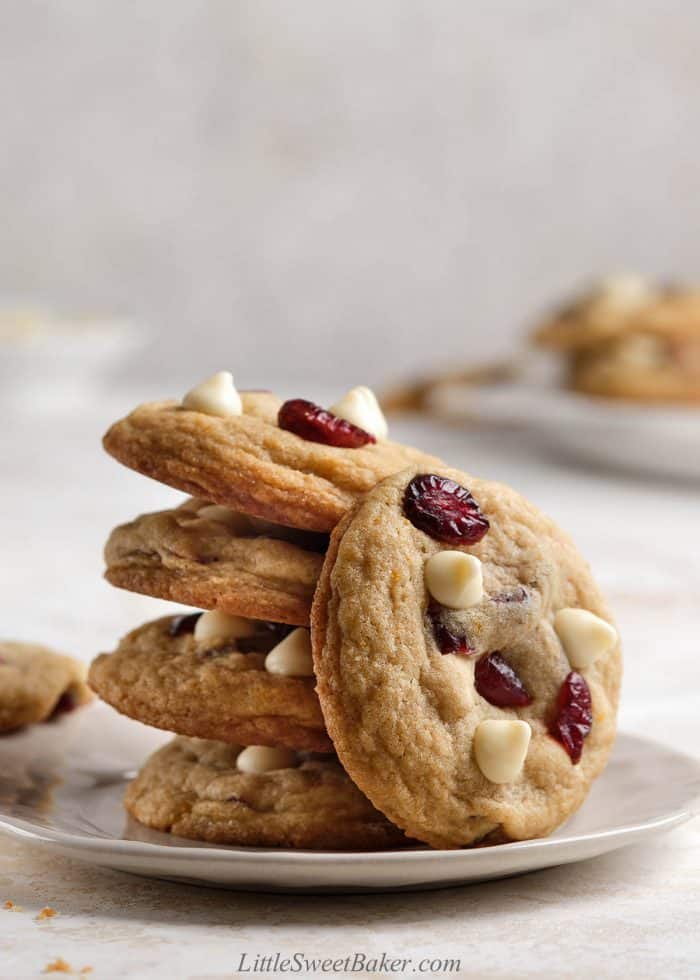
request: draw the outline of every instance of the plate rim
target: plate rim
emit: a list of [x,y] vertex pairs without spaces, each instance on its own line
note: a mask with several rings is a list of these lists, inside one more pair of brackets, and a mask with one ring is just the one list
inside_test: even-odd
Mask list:
[[370,865],[380,860],[392,865],[410,863],[420,865],[447,859],[476,865],[497,854],[521,855],[533,851],[551,852],[592,841],[621,840],[620,847],[633,844],[636,838],[651,833],[670,830],[700,815],[700,759],[653,739],[630,732],[619,731],[617,737],[663,749],[694,771],[697,783],[691,786],[689,798],[683,805],[657,817],[603,830],[505,843],[483,848],[434,849],[424,848],[371,851],[319,851],[282,848],[242,847],[201,844],[197,846],[184,845],[175,847],[169,844],[112,837],[102,837],[77,834],[41,826],[23,818],[0,813],[0,835],[90,853],[100,852],[135,858],[176,858],[186,863],[203,861],[216,855],[216,860],[234,864],[248,858],[264,864],[284,862],[291,865],[324,865],[330,861],[335,865]]
[[480,848],[431,849],[427,848],[375,851],[318,851],[275,848],[234,847],[214,845],[196,847],[184,846],[175,848],[166,844],[117,838],[81,836],[44,828],[40,830],[33,824],[20,818],[0,817],[0,832],[5,836],[87,851],[105,851],[137,857],[167,855],[188,861],[195,861],[216,854],[218,860],[234,861],[243,857],[255,857],[256,861],[279,863],[281,859],[293,864],[322,864],[332,859],[334,864],[374,864],[378,859],[392,863],[405,863],[407,858],[414,863],[427,863],[438,858],[459,856],[476,863],[481,856],[507,852],[519,854],[535,850],[554,850],[585,842],[619,838],[634,838],[643,834],[672,829],[698,816],[691,809],[681,809],[659,818],[619,828],[555,838],[537,838],[525,841],[516,841]]

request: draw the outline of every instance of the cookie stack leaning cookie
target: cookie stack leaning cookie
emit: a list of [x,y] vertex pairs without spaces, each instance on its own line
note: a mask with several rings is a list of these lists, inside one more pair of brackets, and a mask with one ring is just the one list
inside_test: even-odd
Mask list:
[[109,429],[103,444],[123,464],[192,496],[176,508],[142,516],[112,531],[105,550],[107,580],[116,586],[198,608],[145,624],[128,634],[113,653],[99,655],[90,668],[90,684],[102,699],[130,718],[176,733],[176,739],[151,757],[126,794],[126,807],[134,818],[153,828],[212,842],[312,848],[374,849],[405,844],[405,835],[376,810],[345,773],[335,756],[315,690],[309,628],[312,601],[330,531],[354,503],[381,479],[412,464],[438,462],[417,451],[387,440],[385,418],[369,388],[353,389],[329,413],[302,399],[283,403],[268,391],[238,392],[229,373],[222,372],[190,391],[182,401],[145,404]]
[[282,403],[268,392],[236,392],[230,374],[222,373],[190,392],[183,401],[144,405],[109,430],[104,445],[121,463],[195,496],[175,510],[145,516],[114,531],[107,545],[107,577],[114,585],[198,606],[207,610],[159,620],[131,632],[112,655],[97,657],[89,677],[99,695],[127,715],[177,733],[178,737],[150,759],[127,793],[126,804],[133,817],[154,828],[208,841],[315,848],[365,849],[398,846],[412,840],[449,848],[547,835],[576,810],[606,763],[615,735],[621,664],[618,634],[586,563],[563,532],[513,489],[450,469],[434,458],[388,440],[384,416],[368,388],[354,389],[329,411],[301,399]]
[[614,740],[621,671],[620,646],[606,606],[584,560],[561,530],[513,489],[440,466],[427,473],[419,464],[386,479],[357,503],[333,532],[312,611],[313,648],[319,695],[328,731],[345,770],[380,811],[412,837],[436,847],[449,848],[546,836],[578,808],[607,759]]

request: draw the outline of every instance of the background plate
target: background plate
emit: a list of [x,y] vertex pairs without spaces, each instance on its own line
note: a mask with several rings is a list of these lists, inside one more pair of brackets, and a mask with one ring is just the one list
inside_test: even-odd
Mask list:
[[539,437],[548,450],[555,450],[568,457],[635,472],[650,472],[693,481],[700,479],[700,407],[663,407],[592,398],[543,383],[539,384],[509,384],[477,388],[460,385],[445,385],[437,388],[431,397],[429,407],[442,417],[482,422],[487,424],[523,427]]
[[461,851],[416,850],[373,853],[317,852],[209,846],[150,831],[128,819],[120,803],[125,784],[150,751],[170,737],[117,715],[105,705],[97,703],[75,715],[1,739],[0,831],[91,863],[146,876],[239,889],[267,891],[340,892],[435,888],[498,878],[593,857],[673,828],[691,817],[700,793],[700,762],[648,740],[620,734],[609,765],[579,812],[552,836],[546,839]]

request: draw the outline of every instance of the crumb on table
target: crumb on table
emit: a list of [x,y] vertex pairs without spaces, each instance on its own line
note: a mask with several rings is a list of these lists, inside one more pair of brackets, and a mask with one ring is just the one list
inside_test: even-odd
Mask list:
[[55,917],[57,914],[56,910],[51,907],[46,907],[42,908],[36,917],[37,921]]
[[[75,972],[69,963],[60,957],[47,964],[42,972],[43,974],[56,973],[60,973],[75,974]],[[79,969],[78,974],[84,976],[93,972],[93,967],[88,965]]]
[[44,974],[53,973],[72,973],[73,971],[71,966],[64,960],[60,957],[57,957],[56,959],[46,965],[43,971]]

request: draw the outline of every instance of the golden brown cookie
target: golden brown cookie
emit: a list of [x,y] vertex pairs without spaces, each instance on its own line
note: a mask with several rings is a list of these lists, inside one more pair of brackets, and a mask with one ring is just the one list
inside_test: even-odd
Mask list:
[[8,732],[33,723],[42,722],[58,714],[72,710],[84,704],[91,699],[92,695],[84,680],[85,670],[84,665],[70,657],[60,654],[40,645],[6,641],[0,641],[0,732]]
[[106,578],[112,584],[121,588],[206,609],[217,609],[230,614],[308,627],[313,592],[322,564],[322,554],[327,544],[326,536],[281,527],[237,514],[226,508],[194,500],[174,509],[144,515],[113,530],[105,548]]
[[130,814],[143,825],[187,838],[219,844],[335,850],[373,850],[396,847],[408,843],[404,835],[377,812],[347,776],[334,757],[310,758],[274,749],[262,750],[252,747],[241,752],[237,747],[212,741],[178,737],[152,755],[126,792],[125,805]]
[[627,332],[641,330],[669,336],[697,336],[700,331],[700,292],[688,289],[658,286],[638,276],[627,275],[612,278],[590,288],[546,318],[538,327],[532,337],[538,346],[558,350],[570,350],[588,347]]
[[614,740],[621,665],[619,643],[604,602],[585,563],[568,538],[547,518],[511,488],[442,468],[429,474],[415,467],[382,481],[334,530],[312,610],[312,640],[319,695],[327,727],[343,767],[376,807],[408,834],[437,847],[458,847],[484,839],[523,839],[549,834],[581,804],[594,778],[602,771]]
[[419,451],[381,438],[350,449],[324,444],[299,435],[277,424],[282,402],[269,393],[244,392],[240,394],[243,415],[215,415],[172,401],[144,404],[112,426],[103,439],[106,450],[124,464],[145,475],[198,497],[278,524],[318,531],[329,531],[360,496],[386,476],[413,463],[431,465],[437,461]]
[[575,390],[593,396],[659,403],[697,403],[700,399],[700,332],[694,337],[672,336],[656,333],[650,330],[639,329],[572,353],[569,368],[569,386]]
[[[126,635],[114,653],[99,655],[90,668],[89,683],[99,696],[120,712],[146,724],[180,734],[240,744],[279,745],[316,751],[332,751],[315,692],[307,630],[289,634],[288,628],[211,613],[166,617],[146,624]],[[303,642],[306,637],[307,653],[304,657]]]
[[533,339],[538,346],[563,352],[568,360],[568,385],[575,390],[596,396],[655,402],[697,402],[700,398],[700,292],[676,287],[658,287],[638,277],[627,276],[609,280],[587,292],[543,322],[535,332]]

